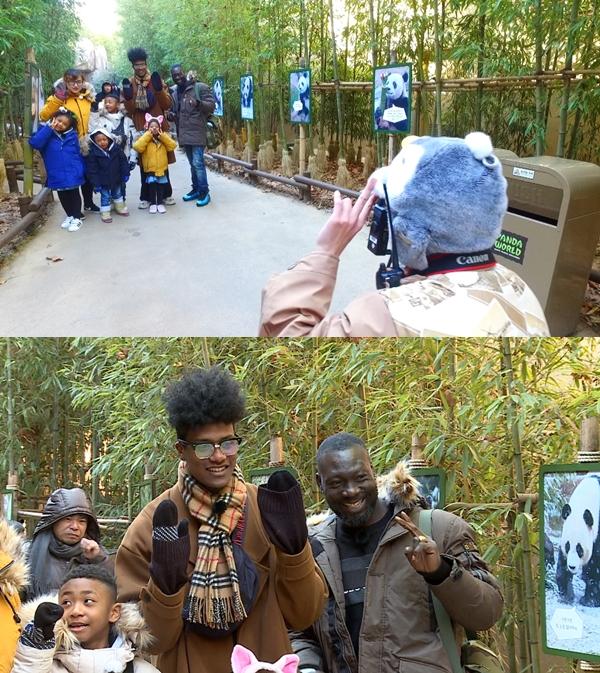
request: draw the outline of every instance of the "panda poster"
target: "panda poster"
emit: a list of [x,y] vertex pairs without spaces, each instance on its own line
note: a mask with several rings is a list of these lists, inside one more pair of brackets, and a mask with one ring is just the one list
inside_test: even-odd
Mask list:
[[224,115],[223,93],[224,89],[224,78],[218,77],[214,79],[212,87],[213,96],[215,101],[215,108],[213,112],[214,116],[223,117]]
[[409,133],[411,128],[412,71],[412,63],[391,64],[374,69],[373,90],[373,128],[376,133]]
[[311,124],[311,77],[310,70],[302,69],[289,72],[289,85],[290,93],[289,97],[290,107],[290,123],[295,124]]
[[254,89],[253,76],[250,74],[245,74],[240,79],[241,111],[241,119],[252,121],[254,118]]
[[431,509],[442,508],[445,506],[446,476],[444,470],[440,468],[413,468],[410,473],[418,480],[420,494],[426,501]]
[[542,607],[543,646],[548,653],[600,662],[600,463],[589,464],[557,465],[542,466],[540,477],[540,572]]

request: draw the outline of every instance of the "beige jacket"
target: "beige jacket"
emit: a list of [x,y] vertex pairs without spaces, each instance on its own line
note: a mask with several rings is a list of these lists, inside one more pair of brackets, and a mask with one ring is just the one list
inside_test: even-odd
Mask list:
[[549,330],[542,309],[533,292],[517,274],[499,264],[488,270],[453,272],[426,277],[415,275],[405,278],[397,288],[367,292],[351,302],[342,313],[327,315],[336,281],[339,258],[318,252],[312,252],[286,271],[271,278],[263,290],[259,334],[263,336],[471,336],[548,336]]

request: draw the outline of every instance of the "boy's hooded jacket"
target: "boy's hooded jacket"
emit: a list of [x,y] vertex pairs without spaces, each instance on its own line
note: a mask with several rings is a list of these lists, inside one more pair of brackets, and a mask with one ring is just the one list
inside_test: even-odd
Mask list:
[[121,148],[129,161],[136,161],[137,155],[132,149],[133,143],[137,136],[135,126],[131,118],[125,115],[125,107],[121,104],[117,112],[110,113],[106,110],[104,100],[99,103],[98,111],[92,114],[90,126],[93,130],[105,130],[111,133],[116,142]]
[[[122,606],[121,616],[113,628],[113,642],[111,647],[102,649],[83,649],[63,618],[55,625],[55,642],[49,641],[50,648],[42,649],[45,645],[37,647],[25,643],[23,638],[19,640],[12,673],[123,673],[129,661],[134,661],[134,673],[157,673],[157,669],[139,656],[150,646],[152,640],[147,627],[136,605],[130,603]],[[42,602],[58,602],[58,595],[40,596],[39,598],[24,605],[21,612],[26,634],[30,632],[36,608]]]
[[[76,115],[78,122],[77,131],[78,135],[82,138],[87,134],[92,105],[95,101],[95,93],[91,84],[85,82],[83,87],[79,95],[75,96],[68,94],[66,100],[62,100],[54,95],[49,96],[44,106],[39,113],[39,117],[42,122],[47,122],[57,112],[60,107],[65,107]],[[54,83],[55,90],[57,87],[66,88],[65,82],[61,79]]]
[[[477,631],[491,628],[502,615],[503,601],[498,584],[477,551],[472,530],[464,520],[448,512],[435,509],[432,520],[432,535],[441,553],[452,565],[450,575],[438,585],[430,584],[408,563],[404,550],[412,545],[412,534],[392,517],[380,540],[367,571],[364,610],[360,634],[361,649],[358,660],[345,622],[345,599],[340,558],[336,540],[337,515],[331,514],[309,527],[309,538],[315,559],[329,585],[329,598],[325,609],[311,629],[291,634],[293,650],[300,658],[300,665],[335,673],[451,673],[451,667],[438,632],[431,597],[432,593],[441,601],[458,630]],[[418,527],[423,501],[418,492],[418,484],[405,465],[401,462],[392,472],[379,479],[379,497],[394,507],[394,515],[405,512]]]
[[[115,188],[128,180],[130,174],[129,163],[123,151],[115,141],[113,134],[105,129],[94,129],[90,134],[89,150],[85,159],[86,163],[86,171],[89,182],[95,187]],[[110,144],[106,150],[102,149],[95,141],[96,135],[101,133],[110,139]]]
[[28,572],[23,545],[23,539],[11,526],[8,521],[1,519],[0,524],[0,640],[2,644],[0,648],[0,673],[7,673],[11,671],[16,647],[22,626],[18,613],[21,607],[19,592],[24,589],[28,581]]
[[85,183],[85,167],[83,158],[81,154],[79,138],[73,127],[64,133],[58,133],[49,124],[41,126],[29,140],[30,145],[42,154],[47,173],[46,186],[51,189],[58,190],[64,190],[76,188]]

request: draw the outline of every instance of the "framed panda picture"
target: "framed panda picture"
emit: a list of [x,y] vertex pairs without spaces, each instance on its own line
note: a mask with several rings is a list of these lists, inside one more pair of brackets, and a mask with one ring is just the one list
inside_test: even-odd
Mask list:
[[246,74],[240,77],[241,119],[251,121],[254,119],[254,87],[253,76],[250,74]]
[[212,91],[215,102],[215,108],[213,113],[215,116],[222,117],[224,116],[224,105],[223,101],[224,83],[224,77],[218,77],[214,79],[212,86]]
[[440,468],[429,468],[411,468],[411,474],[418,480],[420,494],[424,497],[431,509],[444,508],[446,497],[446,478],[445,471]]
[[309,69],[293,70],[289,74],[289,98],[290,124],[311,124],[311,74]]
[[373,117],[373,129],[375,133],[399,133],[406,134],[410,132],[411,126],[412,78],[412,63],[393,63],[374,69],[373,84],[373,99],[372,103]]
[[545,652],[600,663],[600,463],[585,464],[547,465],[542,467],[540,473],[540,588],[542,615],[542,642]]

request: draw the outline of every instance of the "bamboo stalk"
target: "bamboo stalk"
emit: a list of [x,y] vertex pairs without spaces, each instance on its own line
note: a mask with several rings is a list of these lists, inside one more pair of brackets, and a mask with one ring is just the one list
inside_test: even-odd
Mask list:
[[[523,576],[527,614],[528,639],[532,673],[541,673],[541,655],[539,637],[539,628],[537,623],[538,609],[535,591],[535,583],[532,570],[531,549],[527,521],[524,517],[519,533],[520,533],[523,559]],[[511,436],[512,458],[516,488],[518,492],[524,492],[525,488],[524,470],[520,435],[512,397],[514,384],[511,346],[509,338],[503,337],[500,342],[502,357],[502,367],[506,393],[506,418],[507,426]],[[524,513],[527,505],[520,504],[520,513]]]
[[[535,89],[536,121],[536,134],[535,143],[537,155],[542,155],[544,150],[544,135],[542,132],[544,109],[544,89],[542,81],[537,79]],[[541,74],[542,66],[542,47],[543,35],[542,12],[542,0],[536,0],[534,20],[535,32],[536,73],[537,75]]]
[[10,479],[15,473],[15,454],[14,450],[15,446],[14,437],[14,399],[12,375],[12,346],[10,337],[6,337],[6,360],[5,364],[7,385],[7,430],[8,444],[7,448],[8,460],[8,475]]
[[329,0],[330,22],[332,49],[333,70],[334,78],[334,85],[336,93],[336,99],[338,123],[339,149],[338,158],[345,158],[345,150],[343,120],[343,111],[342,106],[338,64],[336,43],[334,27],[333,6],[333,0]]
[[[556,156],[563,158],[564,154],[565,140],[568,116],[568,109],[570,94],[571,79],[566,79],[564,86],[562,96],[559,131],[556,152]],[[573,61],[573,55],[575,47],[575,31],[579,13],[580,0],[573,0],[571,8],[571,13],[566,52],[565,67],[566,70],[571,70]]]

